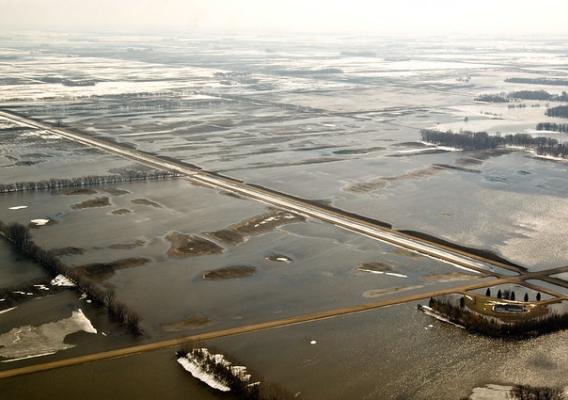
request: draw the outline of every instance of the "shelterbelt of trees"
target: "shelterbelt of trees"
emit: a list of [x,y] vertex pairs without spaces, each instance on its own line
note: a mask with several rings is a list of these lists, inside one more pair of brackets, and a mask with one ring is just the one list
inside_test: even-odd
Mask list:
[[545,122],[547,123],[541,123],[537,124],[536,129],[539,131],[552,131],[559,132],[568,133],[568,124],[563,124],[551,123]]
[[450,131],[445,132],[429,129],[423,129],[421,132],[422,140],[426,142],[467,150],[477,150],[494,149],[499,147],[512,146],[533,150],[539,155],[544,155],[563,158],[568,158],[568,143],[559,143],[556,139],[548,137],[536,137],[526,134],[490,135],[486,132],[477,132],[465,131],[457,133]]
[[54,277],[60,274],[72,280],[80,291],[84,293],[97,304],[106,307],[110,316],[119,322],[125,325],[130,332],[136,335],[142,335],[143,333],[140,323],[140,318],[137,313],[129,309],[127,305],[117,300],[113,289],[104,288],[82,273],[79,268],[71,268],[66,265],[51,251],[43,249],[34,243],[30,231],[26,226],[16,223],[7,225],[0,221],[0,232],[12,245],[14,249],[20,254],[33,260],[46,269],[47,272]]
[[562,86],[568,86],[568,79],[554,78],[522,78],[516,77],[518,78],[511,78],[505,79],[505,82],[510,83],[533,84],[543,85]]
[[60,178],[56,178],[35,182],[19,182],[4,184],[0,184],[0,193],[27,191],[54,190],[72,187],[79,187],[123,183],[128,183],[138,181],[168,179],[179,175],[173,173],[158,171],[127,171],[126,173],[113,175],[95,176],[86,176],[68,179]]
[[531,100],[554,101],[559,101],[564,102],[568,101],[568,94],[565,90],[560,94],[552,94],[544,90],[537,90],[533,91],[529,90],[522,90],[508,93],[490,94],[481,94],[473,100],[479,101],[497,103],[505,103],[518,100]]
[[568,105],[562,105],[564,106],[559,106],[551,108],[550,108],[546,111],[546,115],[548,116],[555,117],[568,118]]

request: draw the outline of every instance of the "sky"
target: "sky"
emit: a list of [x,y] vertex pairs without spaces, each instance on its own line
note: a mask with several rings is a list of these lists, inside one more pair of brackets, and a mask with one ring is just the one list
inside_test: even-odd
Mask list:
[[486,34],[541,35],[545,34],[568,35],[568,0],[327,0],[83,0],[0,0],[0,30],[101,31],[117,31],[143,33],[176,32],[253,33],[273,33],[296,32],[300,33],[381,34]]

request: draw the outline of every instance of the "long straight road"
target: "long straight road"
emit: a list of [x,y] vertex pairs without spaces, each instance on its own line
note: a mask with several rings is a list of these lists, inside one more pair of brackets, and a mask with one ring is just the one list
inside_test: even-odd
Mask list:
[[17,124],[43,130],[70,140],[133,160],[158,169],[166,170],[186,176],[189,180],[200,184],[227,191],[302,215],[330,223],[347,230],[417,253],[463,268],[495,276],[502,276],[497,269],[503,269],[519,273],[521,269],[510,265],[486,258],[470,252],[412,236],[403,233],[357,216],[314,204],[308,201],[282,193],[270,190],[203,170],[198,167],[168,159],[163,159],[157,156],[133,149],[123,145],[76,132],[68,128],[58,127],[11,112],[5,111],[0,111],[0,116]]

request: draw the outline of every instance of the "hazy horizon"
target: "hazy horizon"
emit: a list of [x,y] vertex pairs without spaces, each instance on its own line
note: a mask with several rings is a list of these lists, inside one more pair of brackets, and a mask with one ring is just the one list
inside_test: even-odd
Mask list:
[[317,0],[306,2],[295,0],[284,2],[249,0],[233,2],[222,0],[169,0],[158,2],[154,0],[123,0],[119,2],[108,0],[99,0],[87,2],[75,0],[0,0],[0,31],[23,30],[38,30],[86,32],[107,31],[156,34],[169,32],[269,34],[290,33],[347,34],[388,34],[401,35],[424,34],[437,35],[441,34],[494,35],[568,35],[568,26],[563,19],[568,13],[568,3],[556,0],[545,0],[538,2],[504,0],[497,3],[483,0],[468,4],[446,0],[435,0],[428,2],[413,0],[398,1],[329,1]]

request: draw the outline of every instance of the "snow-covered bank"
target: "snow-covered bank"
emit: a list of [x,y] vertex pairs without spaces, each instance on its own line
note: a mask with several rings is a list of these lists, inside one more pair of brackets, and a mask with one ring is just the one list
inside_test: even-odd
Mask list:
[[248,372],[246,367],[242,366],[234,366],[221,354],[212,354],[205,348],[191,350],[185,354],[178,354],[177,362],[194,377],[212,388],[223,392],[227,392],[231,390],[230,384],[224,376],[223,372],[227,372],[243,384],[248,385],[252,377]]
[[178,363],[194,377],[198,379],[212,388],[225,392],[231,391],[229,387],[220,381],[216,379],[214,375],[209,373],[198,365],[191,357],[189,354],[185,357],[180,357],[177,359]]

